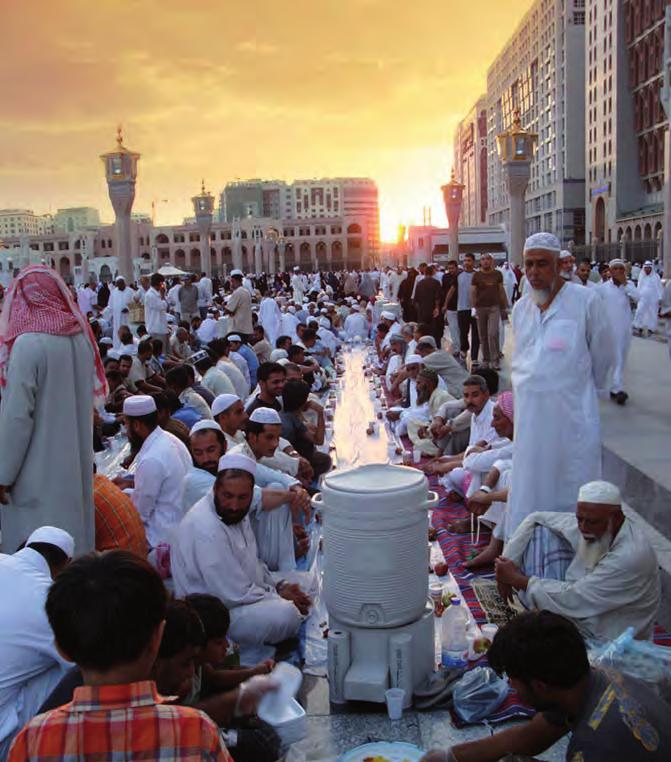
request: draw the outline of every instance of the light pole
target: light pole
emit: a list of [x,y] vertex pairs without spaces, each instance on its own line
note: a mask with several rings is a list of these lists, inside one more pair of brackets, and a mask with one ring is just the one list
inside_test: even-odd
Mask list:
[[211,276],[211,269],[210,235],[213,218],[214,202],[214,196],[205,190],[204,178],[201,185],[201,193],[191,198],[192,199],[200,241],[200,250],[201,268],[208,278]]
[[280,272],[283,273],[286,271],[286,241],[284,237],[280,235],[278,239],[279,268]]
[[508,130],[497,136],[498,152],[506,174],[510,205],[510,246],[509,257],[515,265],[522,265],[522,253],[525,237],[525,220],[524,199],[530,176],[530,165],[533,157],[538,136],[522,128],[519,108],[514,111],[513,124]]
[[118,267],[119,273],[127,282],[131,282],[134,278],[131,250],[131,241],[130,218],[135,195],[135,189],[137,173],[137,163],[141,155],[131,151],[124,146],[121,126],[117,128],[116,148],[100,157],[104,163],[109,196],[116,216],[116,228]]
[[273,228],[269,228],[266,232],[264,240],[264,265],[268,268],[267,271],[269,275],[274,275],[276,271],[276,260],[275,251],[276,245],[279,235],[277,231]]
[[448,256],[449,260],[458,262],[459,258],[459,243],[458,239],[459,227],[459,220],[463,197],[464,185],[457,181],[454,167],[452,169],[450,182],[445,185],[441,186],[445,208],[449,226],[449,251]]

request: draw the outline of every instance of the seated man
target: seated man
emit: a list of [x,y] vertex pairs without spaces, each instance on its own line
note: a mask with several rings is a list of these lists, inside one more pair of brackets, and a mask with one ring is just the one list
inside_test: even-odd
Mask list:
[[[317,449],[317,445],[323,445],[325,433],[325,423],[324,410],[321,404],[310,399],[310,389],[304,381],[292,380],[285,384],[283,392],[283,409],[280,415],[282,428],[281,433],[294,447],[298,453],[310,463],[317,479],[331,468],[331,459],[328,454],[324,453]],[[304,413],[309,410],[316,414],[316,425],[307,420]]]
[[210,408],[204,398],[191,388],[191,380],[185,365],[182,365],[171,368],[166,375],[166,380],[167,388],[178,396],[179,401],[184,405],[193,409],[198,413],[199,419],[212,419],[212,414]]
[[669,709],[649,685],[627,675],[590,667],[584,642],[576,627],[569,621],[550,611],[521,614],[498,631],[487,655],[490,666],[500,674],[506,675],[510,684],[522,699],[538,710],[530,721],[477,740],[456,745],[445,751],[433,750],[423,757],[421,762],[494,762],[505,759],[526,760],[548,749],[567,733],[571,734],[566,753],[566,762],[604,762],[612,760],[661,762],[671,758],[671,725],[668,721]]
[[180,524],[171,559],[176,595],[182,596],[194,593],[208,593],[217,596],[228,608],[231,618],[231,636],[241,647],[242,663],[253,664],[274,656],[274,645],[297,634],[304,616],[308,613],[311,600],[297,585],[275,579],[265,564],[260,560],[255,535],[248,515],[252,505],[257,464],[247,456],[228,454],[221,459],[213,490],[191,508]]
[[158,694],[150,674],[159,649],[165,624],[167,595],[158,573],[145,561],[125,551],[111,551],[100,555],[90,554],[75,561],[56,578],[47,597],[46,610],[59,650],[81,668],[84,685],[75,689],[72,702],[32,719],[17,736],[8,758],[12,762],[48,759],[159,759],[184,760],[203,759],[232,762],[220,739],[217,726],[197,709],[168,705]]
[[457,398],[469,373],[455,359],[450,352],[438,348],[433,335],[421,336],[416,347],[416,353],[423,357],[425,367],[435,370],[447,386],[447,389],[453,397]]
[[0,726],[0,759],[5,759],[13,738],[24,725],[37,714],[42,703],[67,670],[67,663],[57,651],[52,630],[47,618],[44,606],[51,583],[66,567],[74,553],[74,541],[71,535],[60,529],[46,526],[36,529],[28,538],[24,548],[11,555],[0,554],[0,584],[2,591],[0,598]]
[[603,480],[584,484],[579,491],[576,515],[550,512],[535,512],[525,519],[507,543],[496,565],[496,576],[501,594],[510,599],[513,590],[519,591],[521,600],[530,608],[547,609],[573,620],[585,637],[603,641],[615,638],[628,627],[633,627],[636,637],[644,639],[651,636],[660,600],[660,582],[656,555],[642,530],[622,513],[620,492],[617,487]]
[[[388,390],[392,398],[404,408],[411,408],[415,406],[417,397],[416,380],[418,374],[423,365],[423,360],[419,355],[407,353],[405,357],[403,366],[398,371],[391,385]],[[390,414],[387,415],[388,419],[393,421],[400,419],[394,416],[390,418]]]
[[149,364],[153,355],[153,347],[150,340],[143,340],[138,344],[137,353],[133,358],[131,368],[128,375],[128,381],[131,386],[131,391],[141,394],[151,394],[161,392],[165,386],[165,382],[162,376],[158,375]]
[[424,368],[418,372],[416,381],[417,395],[416,406],[401,414],[401,419],[395,433],[403,435],[403,425],[407,425],[407,433],[414,446],[420,448],[424,454],[437,455],[439,451],[431,440],[420,432],[426,429],[431,420],[442,405],[452,399],[450,393],[440,388],[438,374],[432,370]]
[[281,409],[281,397],[284,386],[286,382],[286,371],[284,367],[278,363],[274,362],[260,364],[257,374],[257,379],[259,390],[258,394],[249,401],[246,407],[248,415],[252,413],[257,407],[271,407],[279,412]]

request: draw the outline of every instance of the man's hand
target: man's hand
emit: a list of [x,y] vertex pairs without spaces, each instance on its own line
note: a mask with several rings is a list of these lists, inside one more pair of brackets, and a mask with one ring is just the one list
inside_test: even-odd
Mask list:
[[507,603],[511,603],[513,600],[513,594],[514,592],[512,586],[501,582],[497,582],[497,588],[499,593],[503,599]]
[[420,759],[420,762],[459,762],[451,750],[452,749],[442,750],[433,749],[435,750],[431,750]]
[[261,662],[254,667],[252,671],[258,675],[265,675],[271,673],[275,666],[275,661],[272,659],[268,659]]
[[302,591],[299,585],[286,582],[284,582],[279,585],[278,591],[279,595],[284,599],[292,601],[302,615],[306,615],[309,611],[312,602],[309,596]]
[[527,586],[528,578],[518,568],[513,561],[500,556],[495,562],[495,572],[497,583],[501,583],[505,585],[509,585],[518,590],[520,589],[525,590]]
[[134,484],[134,480],[132,477],[118,476],[111,481],[116,486],[123,490],[133,488]]
[[259,704],[263,696],[279,687],[278,682],[267,675],[255,675],[240,685],[234,713],[235,716],[245,716],[256,714]]
[[439,317],[440,313],[440,311],[438,307],[435,307],[432,313],[433,318],[435,318]]
[[297,474],[297,478],[305,484],[309,484],[313,481],[314,477],[314,471],[309,461],[301,456],[299,459],[299,465]]
[[489,508],[492,502],[487,493],[478,491],[468,498],[467,504],[468,510],[476,516],[482,516]]
[[302,511],[307,524],[311,519],[311,510],[310,497],[307,491],[302,487],[298,485],[294,485],[288,489],[290,508],[294,519],[298,519]]
[[8,486],[2,485],[0,485],[0,504],[8,504],[9,500],[9,498],[7,494]]
[[386,416],[388,421],[398,421],[400,418],[400,413],[397,411],[388,411]]

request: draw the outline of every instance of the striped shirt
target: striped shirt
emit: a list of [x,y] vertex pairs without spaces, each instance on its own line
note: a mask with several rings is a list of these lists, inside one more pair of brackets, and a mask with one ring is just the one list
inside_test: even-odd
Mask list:
[[32,719],[17,736],[10,750],[7,762],[72,762],[83,759],[94,759],[98,762],[112,762],[137,759],[167,762],[194,762],[199,759],[214,762],[233,762],[221,741],[215,724],[203,713],[196,709],[168,704],[157,692],[153,681],[144,681],[128,684],[78,687],[75,691],[72,702]]

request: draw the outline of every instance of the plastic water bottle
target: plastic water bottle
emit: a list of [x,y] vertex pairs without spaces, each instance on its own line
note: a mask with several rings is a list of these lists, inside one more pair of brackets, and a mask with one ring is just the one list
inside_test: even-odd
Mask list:
[[442,663],[446,666],[453,666],[464,663],[464,655],[468,647],[467,638],[468,616],[460,599],[453,598],[451,604],[446,610],[442,618],[441,648],[442,652]]

